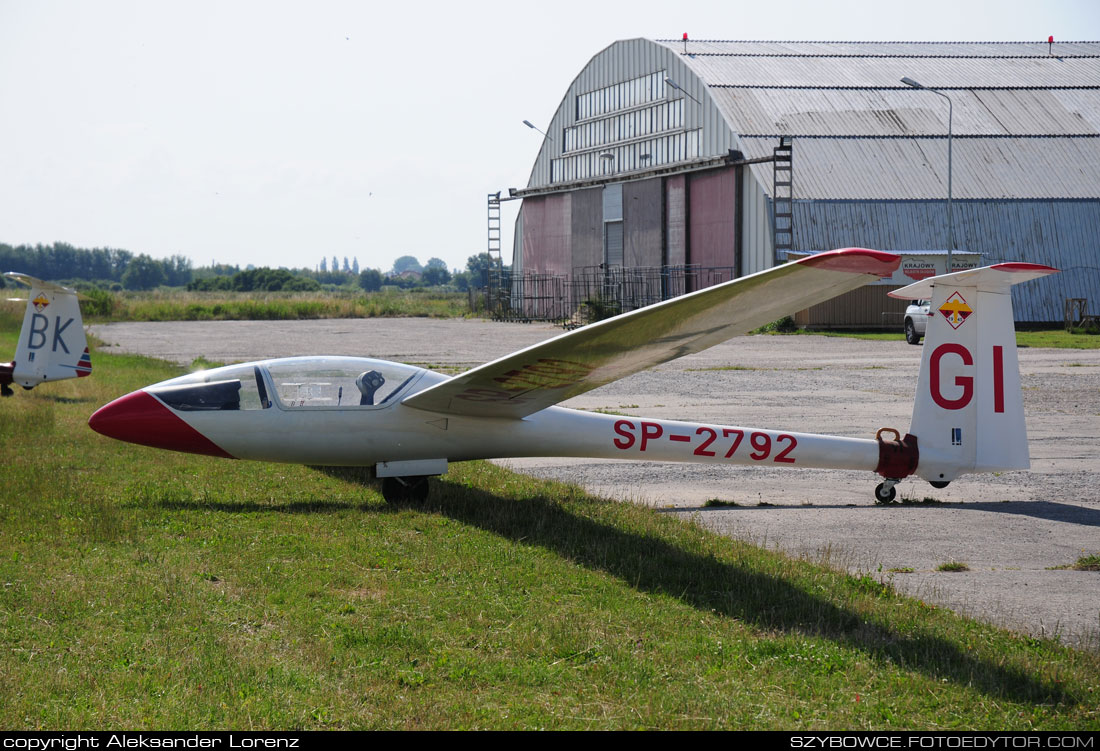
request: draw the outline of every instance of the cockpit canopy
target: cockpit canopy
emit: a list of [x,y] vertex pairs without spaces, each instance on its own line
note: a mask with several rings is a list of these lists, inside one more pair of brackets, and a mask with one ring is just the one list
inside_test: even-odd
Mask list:
[[423,369],[403,364],[365,358],[341,357],[298,357],[235,365],[200,371],[161,383],[147,389],[172,408],[181,411],[238,410],[263,409],[275,406],[285,409],[378,408],[395,403],[395,398],[423,373]]

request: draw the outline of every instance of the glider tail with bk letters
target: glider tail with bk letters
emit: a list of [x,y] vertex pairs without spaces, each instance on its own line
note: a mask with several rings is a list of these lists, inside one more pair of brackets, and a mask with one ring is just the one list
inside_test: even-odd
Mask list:
[[30,286],[30,291],[14,361],[0,364],[0,387],[4,396],[12,395],[10,385],[14,383],[29,389],[43,382],[89,376],[92,368],[76,292],[68,288],[21,274],[8,272],[4,276]]
[[931,300],[910,433],[919,439],[919,463],[915,473],[935,486],[943,486],[961,474],[1030,468],[1011,297],[1011,286],[1057,272],[1051,267],[1026,263],[1004,263],[931,278],[889,293],[894,298]]

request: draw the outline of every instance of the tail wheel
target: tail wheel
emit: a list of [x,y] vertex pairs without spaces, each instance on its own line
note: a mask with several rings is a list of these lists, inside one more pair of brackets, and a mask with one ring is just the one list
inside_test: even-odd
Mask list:
[[886,483],[880,483],[875,489],[874,493],[876,503],[883,504],[888,504],[894,501],[896,494],[896,489],[892,484],[888,487]]
[[919,345],[922,336],[916,332],[912,319],[906,319],[904,325],[905,338],[907,342],[912,345]]

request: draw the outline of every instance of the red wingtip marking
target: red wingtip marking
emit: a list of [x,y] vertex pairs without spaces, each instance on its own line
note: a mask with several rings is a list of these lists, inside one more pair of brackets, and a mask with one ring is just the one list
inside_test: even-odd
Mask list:
[[835,271],[872,274],[882,277],[891,275],[901,264],[901,256],[892,253],[864,248],[846,248],[816,254],[800,259],[796,263],[812,267]]
[[98,433],[120,440],[163,449],[228,458],[234,458],[184,421],[153,396],[144,391],[139,390],[119,398],[97,410],[89,420],[89,426]]
[[1036,272],[1049,274],[1061,272],[1056,268],[1040,264],[1036,264],[1024,262],[1007,262],[993,265],[992,268],[1003,271],[1012,272]]

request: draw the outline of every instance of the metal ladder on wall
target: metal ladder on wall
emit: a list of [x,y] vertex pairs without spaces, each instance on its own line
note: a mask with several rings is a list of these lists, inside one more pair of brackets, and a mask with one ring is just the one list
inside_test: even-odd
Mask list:
[[487,249],[492,266],[488,273],[486,302],[489,312],[496,318],[503,317],[506,310],[505,292],[503,284],[503,267],[501,247],[501,208],[500,191],[487,195],[488,242]]
[[775,262],[779,263],[787,260],[786,251],[793,250],[793,198],[792,175],[792,136],[781,136],[779,144],[773,150],[773,213],[772,222]]

